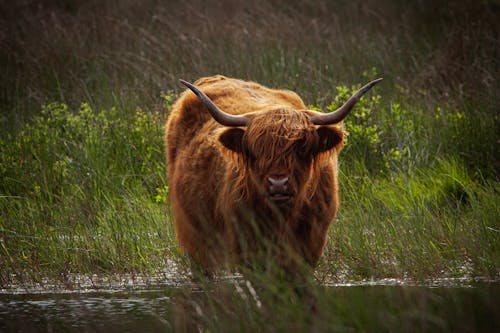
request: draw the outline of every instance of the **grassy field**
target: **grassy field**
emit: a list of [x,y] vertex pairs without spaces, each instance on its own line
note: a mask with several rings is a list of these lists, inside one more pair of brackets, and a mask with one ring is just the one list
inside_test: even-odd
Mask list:
[[[183,265],[184,260],[177,249],[167,206],[168,190],[162,128],[179,91],[178,77],[188,80],[219,73],[296,91],[313,108],[330,111],[345,100],[358,85],[380,76],[385,80],[362,100],[344,124],[350,133],[348,143],[340,157],[341,209],[331,228],[327,248],[315,275],[320,283],[385,278],[423,280],[450,277],[484,277],[498,280],[500,263],[499,109],[500,9],[497,1],[440,2],[436,1],[313,1],[208,1],[171,2],[151,1],[53,1],[0,5],[0,62],[2,69],[0,91],[0,288],[8,288],[12,283],[28,285],[49,278],[70,286],[73,274],[97,275],[130,274],[158,274],[172,259]],[[243,312],[252,296],[250,291],[241,305]]]

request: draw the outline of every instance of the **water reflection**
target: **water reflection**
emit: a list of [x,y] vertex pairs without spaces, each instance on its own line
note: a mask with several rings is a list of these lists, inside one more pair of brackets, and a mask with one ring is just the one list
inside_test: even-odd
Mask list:
[[316,288],[319,312],[314,314],[308,312],[307,308],[300,304],[301,300],[283,290],[267,290],[247,284],[244,279],[196,288],[189,286],[159,289],[78,293],[14,294],[0,294],[0,332],[178,332],[207,331],[307,331],[312,329],[319,331],[390,331],[500,332],[500,283],[469,283],[465,285],[427,286],[405,286],[368,282],[347,286],[341,284]]
[[11,332],[67,332],[71,331],[106,332],[160,331],[170,328],[169,322],[165,318],[170,318],[168,310],[171,299],[168,291],[155,291],[116,293],[56,294],[0,295],[0,331]]

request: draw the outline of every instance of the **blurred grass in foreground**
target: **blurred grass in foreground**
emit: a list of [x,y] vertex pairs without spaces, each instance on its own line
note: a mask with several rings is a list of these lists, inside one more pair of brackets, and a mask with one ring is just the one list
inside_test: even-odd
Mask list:
[[[347,331],[366,332],[390,332],[394,331],[415,332],[496,332],[500,326],[494,320],[499,310],[498,298],[500,289],[497,285],[475,284],[459,287],[453,287],[393,286],[322,286],[317,288],[316,293],[321,296],[320,312],[315,314],[305,311],[303,303],[292,293],[280,288],[266,293],[244,279],[230,282],[214,283],[204,292],[165,288],[161,290],[128,290],[124,292],[72,293],[13,295],[0,295],[0,307],[7,305],[9,310],[0,312],[0,329],[7,331],[37,332],[50,330],[68,332],[121,332],[125,331],[158,332],[191,332],[195,331],[226,332],[343,332]],[[275,300],[271,305],[265,302],[271,299]]]

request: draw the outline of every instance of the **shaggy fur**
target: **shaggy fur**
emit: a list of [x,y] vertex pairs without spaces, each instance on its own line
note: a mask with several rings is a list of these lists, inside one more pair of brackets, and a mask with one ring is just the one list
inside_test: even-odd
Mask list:
[[[310,119],[314,112],[308,110],[298,95],[290,91],[270,89],[256,83],[218,76],[199,79],[195,84],[222,110],[231,114],[243,114],[251,120],[247,127],[227,128],[214,121],[195,95],[189,91],[184,92],[174,105],[166,126],[166,142],[170,198],[176,234],[179,245],[185,251],[209,273],[223,266],[246,262],[269,250],[274,259],[287,271],[294,271],[302,260],[312,266],[317,264],[326,242],[328,228],[337,211],[338,203],[337,157],[344,144],[346,135],[341,125],[315,126]],[[268,176],[289,176],[289,186],[293,194],[292,199],[285,204],[276,204],[267,196]]]

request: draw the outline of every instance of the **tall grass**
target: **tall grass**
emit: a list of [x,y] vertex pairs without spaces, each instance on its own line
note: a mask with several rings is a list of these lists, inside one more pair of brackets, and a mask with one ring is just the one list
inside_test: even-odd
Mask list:
[[345,125],[351,136],[341,158],[342,207],[331,229],[328,248],[316,275],[320,279],[387,277],[426,278],[440,276],[486,275],[497,278],[499,263],[498,113],[498,11],[494,2],[449,3],[393,1],[268,1],[216,1],[164,2],[151,0],[138,4],[132,1],[51,1],[1,5],[0,63],[3,70],[0,85],[0,210],[0,282],[4,287],[15,279],[38,280],[46,274],[64,281],[70,273],[154,272],[166,265],[167,258],[178,257],[165,201],[168,195],[163,154],[162,127],[174,97],[180,90],[177,78],[192,79],[218,73],[297,91],[311,106],[327,111],[338,106],[358,84],[383,75],[385,82],[359,104]]
[[[0,5],[0,288],[57,282],[69,288],[77,286],[78,276],[155,275],[167,271],[182,275],[189,262],[178,252],[169,212],[162,128],[180,88],[177,78],[190,80],[217,73],[257,81],[268,86],[292,89],[301,95],[310,107],[327,111],[335,109],[362,83],[383,75],[384,81],[360,101],[344,124],[350,135],[340,158],[341,208],[330,229],[327,247],[311,281],[302,286],[263,272],[242,270],[245,277],[218,283],[201,278],[196,287],[176,288],[172,311],[178,322],[161,325],[179,331],[390,331],[394,330],[445,331],[496,330],[498,287],[462,290],[458,293],[419,288],[394,292],[382,287],[346,290],[328,287],[331,283],[386,278],[413,280],[486,277],[498,281],[500,264],[499,109],[499,14],[496,1],[458,1],[454,2],[381,0],[357,1],[210,0],[174,1],[71,1],[49,0]],[[172,260],[179,263],[180,272],[171,267]]]
[[[162,134],[164,114],[118,109],[95,111],[85,102],[76,110],[72,110],[65,104],[54,103],[43,106],[39,116],[17,133],[7,135],[0,148],[1,206],[0,230],[2,234],[2,281],[7,284],[14,279],[36,280],[48,274],[64,281],[69,273],[158,272],[177,252],[166,206],[168,186],[165,182]],[[498,221],[498,183],[493,180],[473,177],[457,153],[437,159],[428,158],[435,148],[419,148],[412,138],[399,139],[411,135],[416,115],[395,104],[388,109],[381,108],[381,97],[376,94],[360,102],[356,116],[345,125],[351,132],[351,141],[341,165],[342,209],[331,230],[329,245],[317,275],[320,279],[335,280],[347,274],[352,280],[373,277],[421,278],[471,275],[496,276],[499,256]],[[446,123],[453,123],[448,140],[463,130],[459,123],[467,121],[461,113],[441,113],[438,117],[447,117]],[[430,121],[425,131],[429,139],[444,131],[440,122]],[[339,93],[331,107],[349,95],[349,88],[338,85]],[[395,115],[397,124],[372,119],[374,115],[383,120],[381,113]],[[164,109],[169,110],[172,97],[164,95]]]
[[[453,332],[479,331],[483,332],[494,331],[498,325],[494,320],[489,320],[499,311],[494,299],[498,294],[498,289],[493,286],[484,289],[468,288],[448,288],[436,289],[423,287],[369,286],[355,288],[317,287],[313,292],[318,296],[320,312],[304,311],[304,302],[297,294],[273,281],[274,289],[266,288],[260,289],[247,281],[212,285],[207,293],[186,292],[177,294],[173,299],[174,307],[169,322],[175,331],[188,332],[196,330],[252,332],[256,331],[273,332],[300,331],[335,332],[353,331],[370,332],[404,331],[415,332],[432,332],[436,331]],[[273,299],[271,305],[265,302]]]
[[69,273],[154,271],[176,252],[165,203],[167,189],[163,156],[162,125],[164,117],[139,110],[129,112],[113,108],[96,112],[86,102],[75,112],[70,111],[66,104],[53,103],[43,107],[40,116],[35,117],[23,130],[2,140],[0,163],[1,184],[0,188],[2,213],[0,223],[2,235],[2,281],[6,283],[13,278],[8,274],[16,274],[21,278],[28,272],[37,280],[47,274],[64,278]]
[[385,96],[395,95],[392,82],[410,91],[419,100],[438,100],[442,103],[461,97],[485,104],[498,103],[495,93],[498,87],[498,17],[494,2],[478,3],[474,1],[443,3],[388,0],[378,1],[318,1],[311,3],[304,1],[205,1],[196,0],[188,2],[147,0],[139,5],[132,1],[76,1],[68,2],[53,0],[40,3],[3,4],[0,63],[5,70],[1,84],[1,104],[6,111],[13,110],[31,114],[36,106],[57,100],[76,106],[85,100],[93,106],[105,107],[144,104],[152,107],[157,103],[159,91],[178,90],[177,78],[193,79],[215,73],[255,80],[271,86],[287,87],[298,91],[312,104],[318,97],[328,102],[332,95],[332,88],[339,83],[358,83],[364,70],[376,67],[385,78],[389,88],[382,88]]
[[495,204],[498,200],[498,183],[490,182],[482,185],[472,179],[461,164],[453,160],[442,160],[435,167],[418,169],[410,174],[393,175],[390,179],[369,177],[349,178],[343,173],[341,180],[344,190],[342,211],[331,232],[331,238],[326,267],[333,268],[332,273],[338,272],[346,274],[341,267],[347,268],[347,274],[361,278],[391,276],[395,277],[434,278],[442,276],[472,276],[477,275],[496,276],[498,267],[498,257],[499,253],[497,232],[499,211]]

